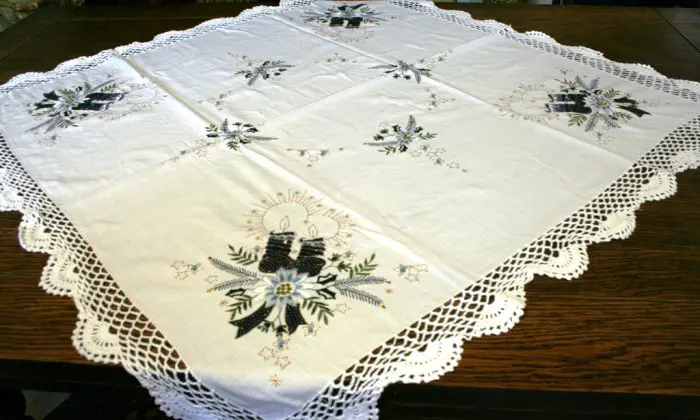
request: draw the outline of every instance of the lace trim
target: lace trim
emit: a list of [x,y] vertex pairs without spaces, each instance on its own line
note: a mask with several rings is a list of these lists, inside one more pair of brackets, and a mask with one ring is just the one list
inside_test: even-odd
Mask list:
[[[635,228],[635,212],[643,202],[667,198],[676,192],[675,173],[700,166],[700,117],[675,130],[597,198],[481,279],[352,366],[291,418],[332,418],[365,419],[378,417],[377,402],[384,388],[392,382],[418,382],[434,380],[455,367],[459,361],[463,342],[483,335],[504,333],[517,323],[525,307],[525,286],[537,274],[566,279],[579,277],[588,266],[587,245],[628,237]],[[257,418],[254,413],[232,404],[199,382],[172,346],[125,296],[102,266],[93,251],[67,219],[24,170],[0,133],[0,211],[22,211],[23,217],[19,229],[20,244],[28,251],[47,253],[51,255],[41,277],[40,286],[50,293],[73,298],[79,313],[72,344],[87,359],[104,363],[120,363],[148,389],[166,414],[181,419]],[[541,32],[519,33],[500,22],[474,20],[468,13],[442,10],[429,2],[394,1],[395,5],[484,32],[494,33],[524,44],[579,62],[628,80],[700,103],[700,83],[665,78],[648,65],[614,63],[595,51],[582,47],[565,47]],[[260,6],[244,11],[238,18],[214,19],[189,30],[168,32],[147,43],[137,43],[64,62],[49,72],[18,75],[0,88],[0,94],[43,83],[97,66],[115,57],[133,55],[278,11],[308,5],[311,1],[282,1],[279,8]]]

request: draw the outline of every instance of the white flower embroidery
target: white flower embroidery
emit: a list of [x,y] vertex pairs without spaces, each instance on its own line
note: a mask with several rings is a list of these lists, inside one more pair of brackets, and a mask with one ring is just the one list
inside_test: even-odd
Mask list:
[[267,307],[275,306],[281,310],[288,305],[292,306],[296,306],[299,301],[303,299],[304,284],[307,279],[307,273],[298,273],[296,269],[289,270],[282,268],[276,272],[275,276],[270,277],[264,292]]
[[613,104],[612,100],[602,95],[598,94],[592,94],[584,98],[584,104],[595,112],[597,112],[608,116],[612,116],[614,111],[613,108]]

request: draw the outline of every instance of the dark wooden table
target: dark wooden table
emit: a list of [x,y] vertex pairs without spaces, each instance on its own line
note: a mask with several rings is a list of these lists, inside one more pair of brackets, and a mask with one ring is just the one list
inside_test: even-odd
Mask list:
[[[679,176],[679,194],[667,200],[644,205],[638,213],[637,230],[629,240],[593,246],[590,250],[591,267],[580,279],[570,282],[539,278],[527,286],[528,304],[523,320],[505,336],[483,338],[467,344],[460,367],[437,382],[424,385],[397,385],[389,387],[380,403],[384,418],[446,418],[505,419],[515,412],[518,418],[636,418],[700,418],[700,211],[700,170]],[[70,341],[77,314],[71,300],[47,295],[36,286],[47,256],[23,251],[16,240],[20,214],[0,213],[0,386],[63,390],[76,390],[139,386],[121,368],[91,364],[76,353]],[[478,18],[490,18],[505,22],[520,30],[540,30],[568,45],[584,45],[600,51],[615,61],[647,63],[669,77],[700,80],[700,12],[690,9],[617,8],[574,6],[494,6],[442,4],[446,7],[463,8]],[[43,9],[0,35],[0,83],[22,72],[48,70],[65,60],[134,41],[147,41],[160,32],[188,28],[210,18],[235,15],[247,4],[186,5],[157,8],[84,8],[76,10]]]

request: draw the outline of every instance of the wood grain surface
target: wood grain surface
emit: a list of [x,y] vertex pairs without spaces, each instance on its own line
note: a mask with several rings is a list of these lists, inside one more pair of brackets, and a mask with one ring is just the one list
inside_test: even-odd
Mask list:
[[[591,267],[581,278],[570,282],[539,278],[527,286],[528,304],[524,318],[509,334],[467,342],[461,364],[454,372],[424,388],[437,389],[441,387],[586,391],[700,396],[700,219],[700,170],[679,176],[679,194],[665,201],[646,204],[638,214],[637,230],[629,240],[593,246],[590,250]],[[496,19],[521,30],[543,31],[564,44],[589,46],[616,61],[646,63],[669,77],[700,80],[700,35],[697,10],[670,11],[645,8],[618,8],[562,6],[470,6],[443,4],[439,6],[468,10],[474,17]],[[151,8],[87,8],[71,11],[44,10],[0,35],[0,82],[25,71],[47,71],[62,61],[130,42],[150,40],[155,34],[174,29],[185,29],[212,17],[233,16],[249,4],[217,4]],[[11,361],[60,363],[65,381],[94,365],[77,355],[70,342],[77,313],[69,299],[47,295],[36,286],[47,256],[27,253],[19,247],[17,239],[18,213],[1,213],[0,218],[0,362],[7,363]],[[4,375],[5,383],[22,375]],[[392,386],[390,395],[405,388]],[[82,365],[75,373],[69,367]]]

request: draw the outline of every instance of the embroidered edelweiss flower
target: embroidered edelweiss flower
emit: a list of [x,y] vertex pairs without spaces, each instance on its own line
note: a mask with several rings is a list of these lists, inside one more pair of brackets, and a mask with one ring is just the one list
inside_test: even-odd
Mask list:
[[[212,124],[206,127],[207,137],[212,138],[221,139],[226,143],[227,147],[236,151],[241,144],[247,144],[252,142],[269,141],[276,139],[273,137],[268,137],[260,136],[256,134],[259,130],[252,124],[237,122],[229,124],[228,119],[224,119],[219,126]],[[213,143],[207,143],[207,145],[213,145]]]
[[240,70],[235,73],[237,75],[243,75],[248,81],[248,86],[252,86],[259,78],[266,80],[273,76],[276,77],[280,76],[290,68],[295,67],[280,60],[266,60],[257,64],[256,64],[246,56],[243,56],[245,64],[248,68]]
[[278,337],[274,344],[275,348],[277,352],[284,351],[288,350],[289,339],[285,339],[281,337]]
[[370,67],[370,69],[376,69],[385,70],[384,74],[392,74],[392,77],[396,79],[402,79],[409,80],[414,79],[417,83],[421,82],[423,76],[430,76],[430,69],[418,66],[418,64],[409,63],[402,60],[397,60],[395,64],[383,64]]
[[418,282],[420,273],[429,271],[426,265],[411,265],[401,264],[395,268],[395,271],[399,276],[404,278],[410,282]]
[[321,326],[314,323],[309,323],[311,324],[306,325],[304,329],[304,335],[307,336],[316,336]]
[[176,273],[176,278],[179,280],[183,280],[189,278],[189,276],[198,273],[201,269],[201,264],[187,264],[183,261],[176,261],[170,266],[175,269]]
[[603,95],[599,94],[590,94],[584,98],[584,104],[588,107],[595,112],[603,114],[608,116],[612,116],[614,112],[613,107],[613,101]]
[[305,283],[308,277],[308,273],[298,273],[296,269],[289,270],[282,268],[276,272],[275,276],[269,278],[269,282],[265,287],[264,294],[266,301],[266,307],[270,307],[274,306],[281,309],[287,306],[295,306],[305,297],[301,294],[304,291]]
[[415,117],[409,114],[408,122],[404,128],[397,124],[393,125],[391,129],[383,128],[373,138],[375,143],[364,143],[367,145],[379,147],[382,153],[389,154],[398,152],[402,153],[408,151],[410,145],[418,140],[429,140],[435,138],[436,134],[424,132],[423,128],[417,125]]

